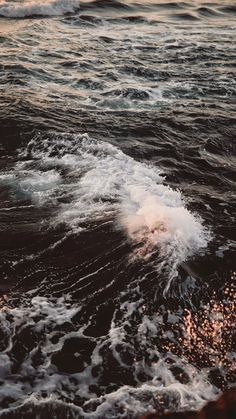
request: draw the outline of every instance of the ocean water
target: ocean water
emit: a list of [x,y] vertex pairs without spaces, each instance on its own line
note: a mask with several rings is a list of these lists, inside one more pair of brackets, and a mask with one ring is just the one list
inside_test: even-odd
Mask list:
[[0,1],[0,326],[0,418],[89,418],[94,419],[137,418],[145,412],[179,411],[199,408],[236,383],[236,267],[235,263],[236,97],[236,6],[233,0],[208,2],[201,0],[176,1],[158,0],[98,0],[90,1],[62,0]]

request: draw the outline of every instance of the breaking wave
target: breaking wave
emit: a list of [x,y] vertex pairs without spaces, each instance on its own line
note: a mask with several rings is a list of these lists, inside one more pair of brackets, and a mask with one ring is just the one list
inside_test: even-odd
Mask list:
[[37,205],[57,205],[51,220],[52,227],[62,224],[76,234],[88,228],[91,223],[96,224],[103,220],[115,219],[116,229],[123,231],[132,247],[131,260],[141,259],[153,265],[158,272],[163,272],[167,274],[168,280],[165,292],[169,288],[171,283],[178,274],[178,266],[183,262],[206,247],[210,237],[200,218],[188,210],[180,192],[172,189],[163,183],[164,177],[159,169],[149,164],[139,162],[128,156],[111,144],[93,139],[86,135],[51,135],[43,139],[38,135],[31,140],[26,149],[21,150],[19,154],[20,160],[13,171],[7,174],[2,180],[13,188],[16,194],[24,195]]
[[75,12],[75,10],[79,8],[79,0],[48,0],[34,1],[36,0],[22,2],[18,2],[1,0],[0,3],[0,16],[11,18],[23,18],[33,16],[57,16]]

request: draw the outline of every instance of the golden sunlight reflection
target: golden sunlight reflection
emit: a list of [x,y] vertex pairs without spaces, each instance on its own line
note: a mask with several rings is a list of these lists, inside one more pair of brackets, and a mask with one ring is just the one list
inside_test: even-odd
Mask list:
[[197,360],[204,364],[209,364],[212,366],[223,366],[229,369],[235,368],[236,355],[233,351],[235,337],[236,309],[236,291],[235,286],[231,285],[226,287],[223,292],[223,299],[217,302],[216,293],[214,292],[212,297],[206,306],[194,314],[187,310],[184,312],[183,323],[184,332],[183,336],[180,340],[183,348],[187,350],[193,361]]
[[[230,380],[230,376],[234,376],[236,369],[236,305],[236,271],[231,274],[231,283],[218,293],[214,291],[211,296],[210,301],[195,311],[185,309],[178,321],[174,321],[171,325],[171,339],[167,339],[170,332],[166,329],[166,324],[162,320],[160,325],[163,341],[162,350],[187,358],[188,362],[201,368],[215,368],[221,371],[227,380]],[[220,379],[220,386],[224,388],[225,382],[223,375]],[[169,311],[168,318],[175,317],[173,313]]]

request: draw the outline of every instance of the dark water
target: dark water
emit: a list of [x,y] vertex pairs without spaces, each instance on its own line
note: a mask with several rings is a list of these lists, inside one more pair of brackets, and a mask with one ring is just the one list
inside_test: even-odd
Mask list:
[[97,0],[92,2],[55,1],[14,2],[0,1],[0,213],[0,319],[0,402],[1,418],[135,418],[147,411],[198,409],[208,400],[214,399],[220,391],[235,384],[236,374],[235,322],[236,318],[235,214],[236,124],[236,7],[233,1],[191,2]]

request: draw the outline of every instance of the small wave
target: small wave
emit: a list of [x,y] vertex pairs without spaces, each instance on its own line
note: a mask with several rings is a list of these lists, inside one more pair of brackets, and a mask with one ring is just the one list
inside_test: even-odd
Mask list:
[[134,15],[135,16],[129,15],[131,16],[121,16],[113,18],[107,18],[107,22],[108,21],[112,23],[122,24],[123,23],[138,24],[150,24],[154,22],[153,20],[150,20],[144,16],[140,16]]
[[10,18],[22,18],[34,16],[57,16],[75,12],[79,7],[79,0],[55,0],[35,1],[17,2],[2,0],[0,2],[0,16]]
[[231,5],[227,5],[219,7],[219,10],[224,13],[229,14],[236,14],[236,5],[232,4]]
[[90,2],[81,4],[81,9],[84,10],[93,9],[102,8],[123,9],[129,9],[130,7],[129,5],[123,2],[116,0],[95,0]]
[[174,18],[178,20],[189,21],[196,21],[200,19],[192,13],[188,12],[184,12],[186,13],[177,13],[173,15],[173,19]]
[[202,6],[197,9],[197,11],[199,14],[200,15],[208,17],[214,17],[218,15],[219,15],[219,13],[211,8]]
[[155,7],[169,9],[180,9],[188,7],[188,4],[184,2],[165,2],[167,3],[156,4]]
[[125,89],[118,89],[106,92],[103,93],[103,96],[108,96],[108,97],[112,96],[117,97],[122,97],[127,98],[133,100],[144,100],[148,99],[150,95],[149,95],[148,91],[144,89],[131,88],[127,88]]
[[69,25],[73,24],[74,26],[78,26],[77,25],[81,28],[83,25],[88,26],[93,26],[101,24],[103,21],[103,19],[102,18],[98,16],[94,16],[85,14],[82,14],[78,15],[70,15],[65,17],[63,21],[64,23],[68,23]]

